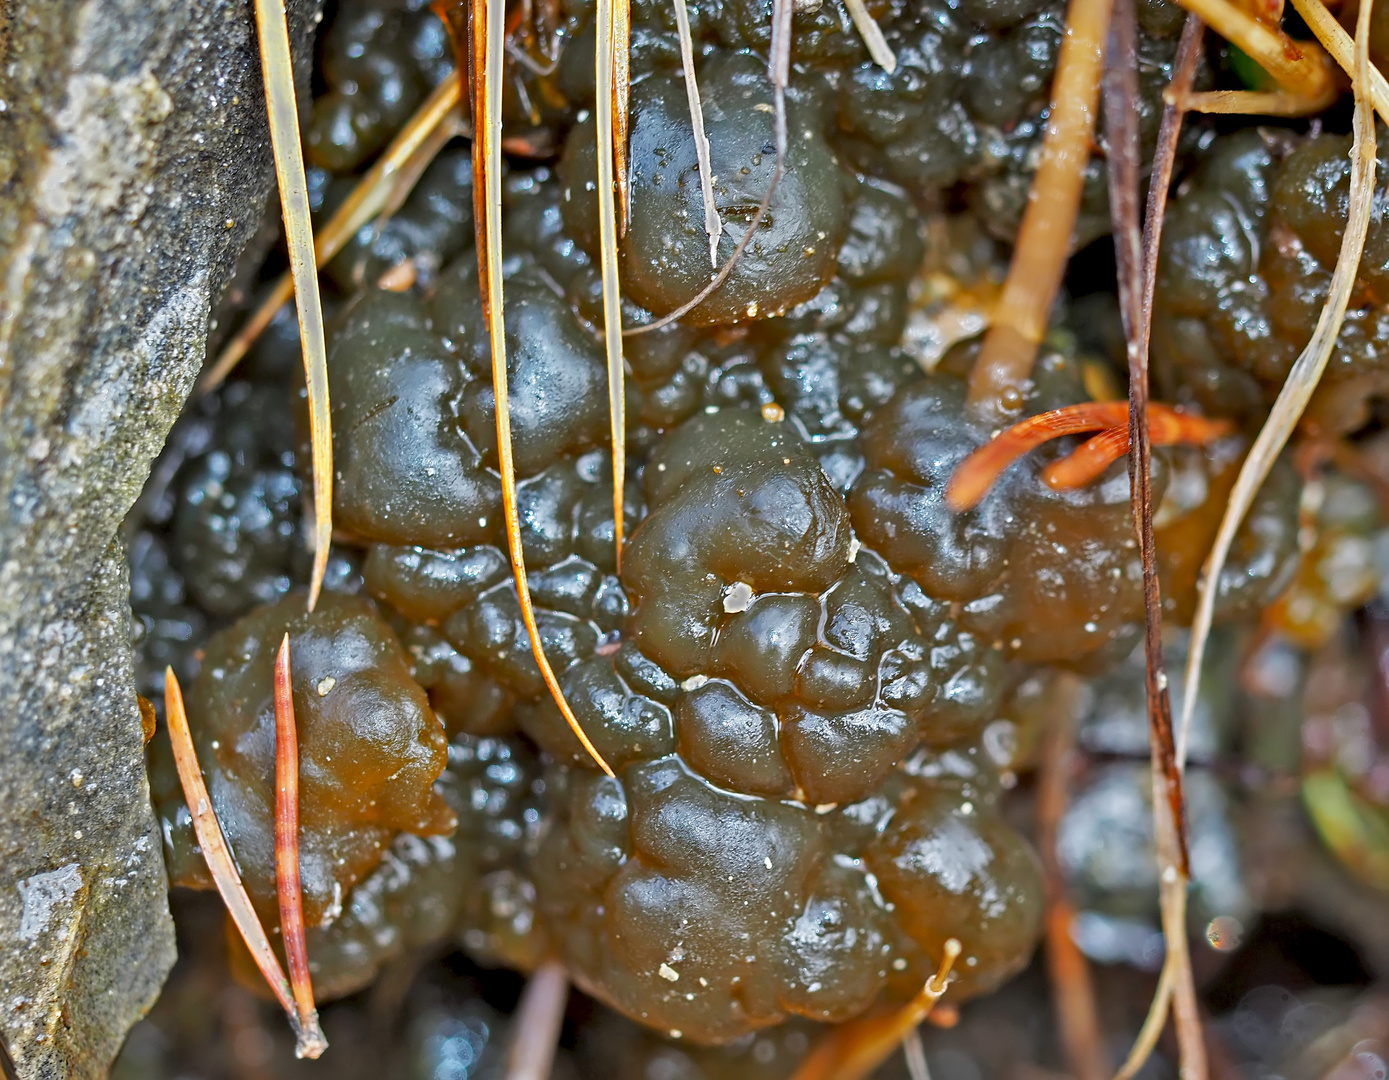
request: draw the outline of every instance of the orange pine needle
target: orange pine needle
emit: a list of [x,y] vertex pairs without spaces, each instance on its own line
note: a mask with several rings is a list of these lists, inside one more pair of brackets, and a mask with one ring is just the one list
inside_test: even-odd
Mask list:
[[504,50],[504,0],[471,0],[471,48],[469,95],[476,127],[472,149],[474,184],[473,189],[481,297],[490,346],[496,415],[498,464],[508,546],[518,601],[535,660],[549,692],[572,732],[592,759],[610,778],[615,774],[583,730],[566,699],[543,647],[529,590],[521,539],[509,406],[507,362],[503,305],[501,213],[501,104],[500,83]]
[[[1126,424],[1105,431],[1089,440],[1065,458],[1047,467],[1042,473],[1043,480],[1056,491],[1081,487],[1096,479],[1115,461],[1129,453],[1130,433]],[[1167,406],[1152,403],[1149,408],[1150,442],[1152,446],[1168,446],[1180,444],[1203,445],[1230,434],[1234,426],[1227,421],[1207,419],[1196,414],[1180,413]]]
[[326,1044],[321,1033],[313,992],[306,949],[299,852],[299,761],[295,715],[293,707],[288,632],[283,637],[275,662],[274,693],[276,728],[276,788],[275,821],[276,879],[284,948],[300,1029],[323,1042],[316,1053],[309,1052],[302,1037],[296,1051],[299,1057],[317,1057]]
[[904,1038],[924,1021],[947,987],[949,973],[961,951],[960,941],[951,937],[945,943],[943,956],[937,973],[927,980],[922,990],[906,1006],[889,1013],[857,1018],[831,1029],[802,1063],[791,1080],[864,1080],[901,1045]]
[[[1128,401],[1084,402],[1029,417],[1006,429],[961,462],[947,486],[946,501],[956,513],[971,509],[981,501],[1001,475],[1017,459],[1053,438],[1098,430],[1104,433],[1084,444],[1070,456],[1052,466],[1042,475],[1053,488],[1077,487],[1092,480],[1114,460],[1128,452]],[[1225,421],[1214,421],[1192,414],[1181,413],[1166,405],[1150,405],[1150,427],[1153,445],[1202,444],[1229,433],[1232,427]]]
[[204,782],[189,729],[180,685],[172,667],[166,667],[165,699],[166,717],[176,766],[199,845],[219,893],[248,950],[286,1014],[296,1035],[297,1049],[301,1056],[318,1057],[328,1045],[316,1025],[313,1031],[302,1029],[291,988],[239,876]]

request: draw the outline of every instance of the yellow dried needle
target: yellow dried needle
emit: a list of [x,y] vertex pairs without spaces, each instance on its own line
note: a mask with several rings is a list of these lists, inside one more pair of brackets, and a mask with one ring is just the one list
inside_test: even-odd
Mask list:
[[[462,128],[461,117],[456,128],[445,122],[457,116],[462,84],[455,71],[440,84],[359,182],[315,238],[315,257],[318,268],[327,264],[365,223],[404,199],[443,143],[435,137],[437,130]],[[195,393],[203,395],[218,386],[236,366],[294,292],[292,277],[287,272],[277,280],[269,295],[225,347],[213,365],[199,378]]]
[[961,943],[951,937],[944,944],[943,955],[937,973],[928,979],[919,993],[906,1005],[890,1013],[859,1017],[830,1029],[796,1071],[791,1080],[864,1080],[901,1045],[904,1039],[924,1021],[947,988],[949,973],[961,951]]
[[[500,179],[501,175],[501,91],[505,30],[505,0],[474,0],[473,51],[480,59],[474,116],[475,132],[473,147],[475,199],[483,237],[479,252],[483,304],[490,344],[495,403],[500,481],[509,550],[520,608],[537,665],[557,707],[582,746],[609,777],[615,774],[590,741],[569,706],[543,648],[528,587],[520,533],[509,408],[506,345],[503,312]],[[599,153],[600,169],[605,158]]]
[[296,1035],[296,1052],[301,1057],[318,1057],[328,1045],[313,1014],[311,1027],[302,1026],[291,988],[241,880],[217,818],[201,772],[188,724],[180,685],[172,667],[165,667],[165,697],[166,717],[176,766],[196,837],[214,882],[232,919],[257,965],[287,1016]]
[[294,287],[308,392],[313,465],[315,520],[315,552],[308,599],[309,611],[315,607],[325,573],[332,533],[332,448],[325,340],[316,269],[313,233],[303,160],[286,13],[283,0],[255,0],[255,10],[271,137]]
[[1188,111],[1210,114],[1297,117],[1315,114],[1334,104],[1339,95],[1335,85],[1328,82],[1323,96],[1310,98],[1282,90],[1266,91],[1212,91],[1192,93],[1184,99],[1183,106]]
[[1295,42],[1281,30],[1262,21],[1245,9],[1228,0],[1179,0],[1183,7],[1200,18],[1205,24],[1246,53],[1283,87],[1295,94],[1309,98],[1322,98],[1331,79],[1331,70],[1324,53],[1312,42]]
[[692,38],[686,0],[675,0],[674,5],[684,78],[689,106],[699,171],[706,232],[709,238],[711,266],[718,269],[717,248],[723,229],[722,221],[715,205],[710,144],[705,132],[702,105],[698,88]]
[[1368,73],[1368,23],[1372,4],[1362,4],[1357,23],[1353,85],[1355,104],[1348,218],[1328,294],[1311,339],[1297,359],[1238,475],[1203,573],[1196,614],[1193,621],[1186,672],[1186,691],[1176,737],[1177,764],[1184,763],[1204,652],[1211,625],[1219,581],[1234,537],[1266,476],[1296,426],[1321,377],[1337,340],[1357,273],[1371,215],[1376,161],[1376,143]]
[[[1327,51],[1346,73],[1353,76],[1356,64],[1353,42],[1351,36],[1320,0],[1293,0],[1293,6]],[[1368,94],[1381,118],[1389,123],[1389,82],[1374,64],[1368,64],[1369,77]]]
[[596,69],[598,194],[604,333],[607,361],[612,453],[615,562],[619,570],[624,537],[625,416],[624,359],[622,349],[620,284],[618,275],[617,226],[614,198],[614,118],[618,111],[617,90],[614,68],[618,34],[613,33],[619,9],[626,9],[625,0],[598,0]]
[[617,235],[625,237],[630,217],[629,178],[627,163],[630,119],[630,51],[631,41],[630,0],[613,0],[612,13],[612,53],[614,129],[612,161],[614,165],[619,210]]
[[865,44],[873,61],[890,74],[894,72],[897,65],[895,55],[885,38],[881,29],[868,11],[863,0],[845,0],[846,7],[854,24]]

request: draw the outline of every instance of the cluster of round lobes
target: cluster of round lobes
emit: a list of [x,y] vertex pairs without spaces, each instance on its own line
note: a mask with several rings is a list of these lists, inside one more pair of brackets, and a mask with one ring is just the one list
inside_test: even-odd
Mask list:
[[[949,937],[965,945],[952,995],[985,993],[1026,963],[1038,931],[1041,899],[1035,856],[998,813],[996,765],[985,748],[1013,662],[1066,661],[1128,644],[1142,599],[1125,482],[1058,494],[1028,469],[1015,469],[973,511],[953,513],[943,493],[955,466],[990,434],[968,414],[958,372],[923,373],[898,352],[909,275],[921,256],[919,220],[905,191],[847,171],[812,100],[792,102],[792,163],[765,228],[728,281],[684,323],[633,340],[628,540],[619,575],[614,562],[605,366],[593,318],[597,306],[585,126],[576,127],[558,170],[514,174],[507,187],[506,327],[523,546],[542,639],[569,703],[616,777],[597,771],[544,691],[521,619],[503,538],[488,350],[473,252],[464,250],[422,289],[402,294],[366,289],[338,320],[330,352],[338,526],[366,547],[366,597],[326,593],[312,617],[297,594],[256,610],[210,642],[188,708],[213,801],[255,903],[274,922],[272,647],[290,633],[301,752],[301,861],[315,983],[322,996],[351,991],[400,949],[451,933],[484,957],[528,968],[556,951],[587,990],[653,1027],[703,1042],[724,1042],[793,1014],[841,1021],[887,994],[910,997],[934,970]],[[708,257],[686,119],[656,81],[633,88],[632,220],[621,255],[636,322],[675,308],[707,278]],[[710,62],[710,128],[727,212],[763,191],[771,169],[765,67],[736,54]],[[153,770],[176,882],[206,885],[185,808]],[[1040,366],[1029,412],[1082,398],[1075,365],[1054,357]]]

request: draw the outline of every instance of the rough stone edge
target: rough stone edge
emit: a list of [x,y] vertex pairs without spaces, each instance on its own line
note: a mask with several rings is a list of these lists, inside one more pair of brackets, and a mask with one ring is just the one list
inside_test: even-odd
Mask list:
[[[208,314],[237,255],[255,230],[272,179],[250,0],[11,0],[0,6],[0,328],[0,633],[0,1024],[25,1078],[104,1077],[128,1027],[151,1005],[175,956],[160,839],[149,803],[131,661],[128,585],[118,533],[204,359]],[[292,25],[301,44],[312,29],[313,0],[290,0]]]

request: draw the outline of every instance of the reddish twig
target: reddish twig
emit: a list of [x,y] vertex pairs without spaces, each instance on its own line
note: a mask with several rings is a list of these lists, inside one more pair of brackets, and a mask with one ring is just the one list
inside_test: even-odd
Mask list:
[[[1172,99],[1160,128],[1156,165],[1151,183],[1146,244],[1139,227],[1139,157],[1137,103],[1137,31],[1133,0],[1117,0],[1114,33],[1104,97],[1109,150],[1109,191],[1114,230],[1119,292],[1129,369],[1131,502],[1141,558],[1145,615],[1145,682],[1149,721],[1155,838],[1160,872],[1160,901],[1167,958],[1154,1010],[1164,1011],[1168,994],[1176,999],[1176,1021],[1182,1080],[1204,1080],[1208,1066],[1190,962],[1185,923],[1186,890],[1190,872],[1185,832],[1185,807],[1161,643],[1161,604],[1152,521],[1151,452],[1149,418],[1149,347],[1159,239],[1180,116],[1181,101],[1190,89],[1198,48],[1190,23],[1181,43]],[[1193,682],[1187,693],[1197,693]]]
[[[291,986],[297,1009],[300,1028],[307,1032],[320,1032],[306,949],[299,852],[299,761],[296,724],[292,693],[288,632],[283,639],[275,661],[274,694],[276,729],[276,783],[275,828],[276,878],[282,936]],[[299,1057],[319,1055],[306,1054],[302,1042],[296,1051]]]
[[172,667],[166,667],[165,692],[166,717],[176,766],[198,843],[218,891],[247,948],[287,1016],[296,1035],[296,1051],[300,1056],[318,1057],[328,1045],[319,1029],[305,1030],[301,1025],[292,990],[240,878],[205,785],[188,725],[181,689]]

